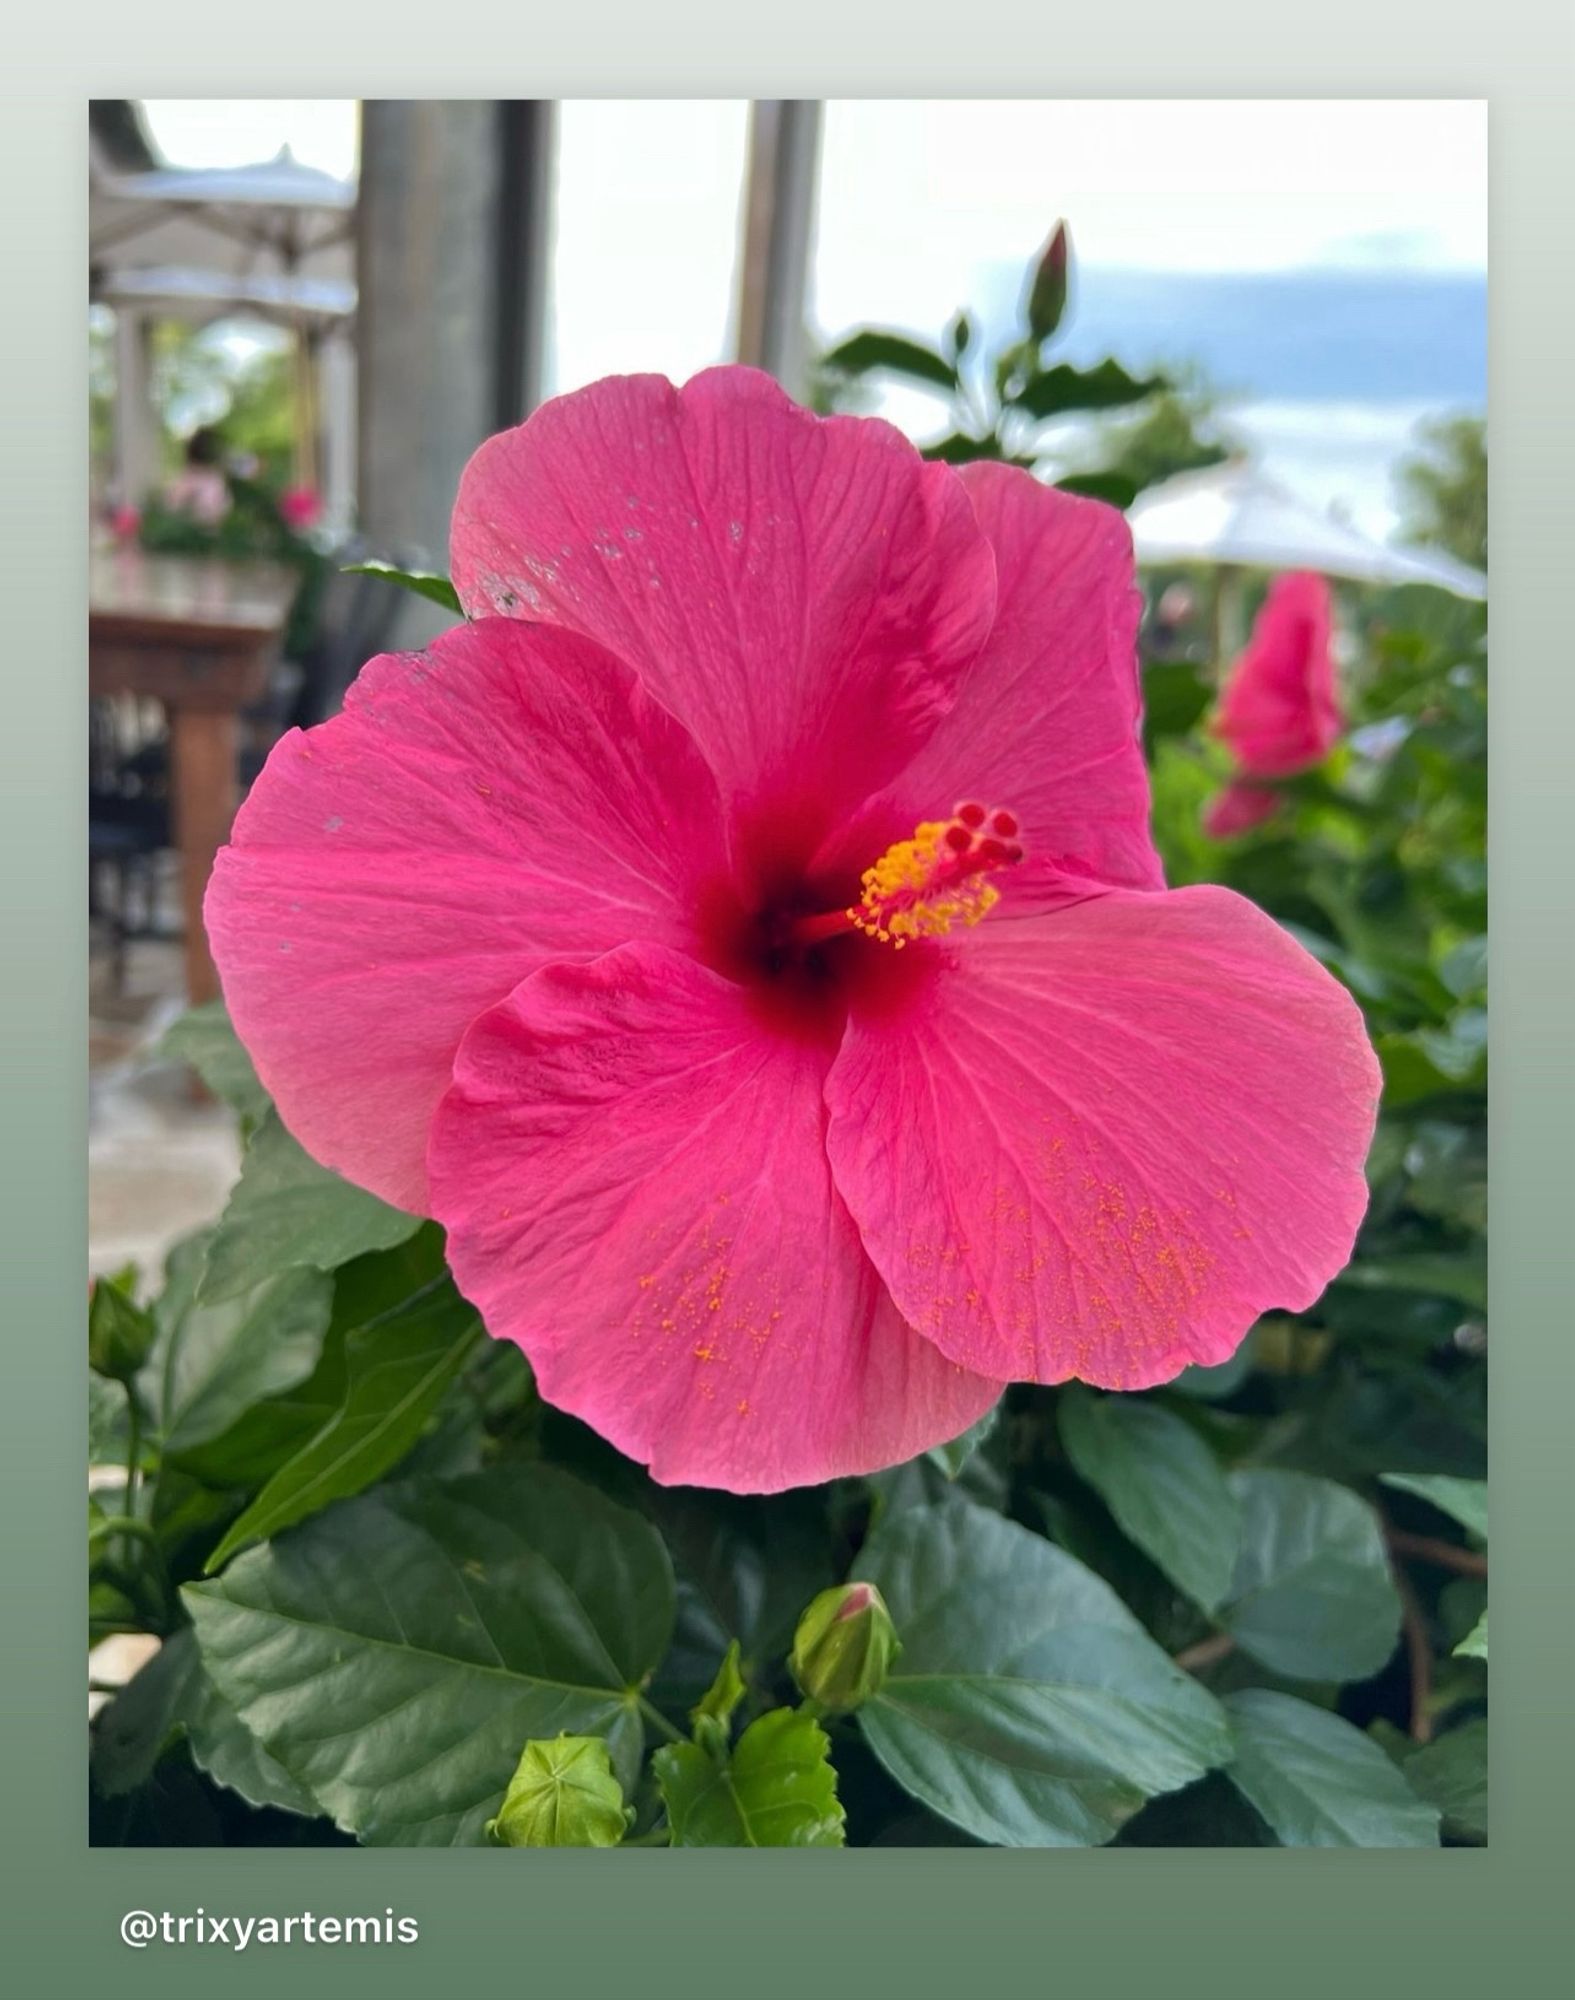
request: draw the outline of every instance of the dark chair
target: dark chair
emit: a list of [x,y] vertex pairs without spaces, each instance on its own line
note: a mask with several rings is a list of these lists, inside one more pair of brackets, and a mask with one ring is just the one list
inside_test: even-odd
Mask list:
[[303,661],[304,679],[289,720],[296,726],[309,727],[338,712],[350,684],[366,661],[391,648],[409,595],[399,586],[378,575],[346,574],[344,566],[378,557],[406,568],[421,568],[421,559],[408,549],[389,554],[354,541],[339,552],[326,590],[320,637],[309,658]]
[[167,743],[162,717],[150,706],[130,697],[93,698],[89,704],[89,915],[109,929],[112,979],[116,993],[123,991],[127,943],[134,937],[158,935],[158,858],[172,846]]
[[[335,554],[335,567],[326,584],[318,635],[298,659],[280,660],[263,701],[246,713],[239,774],[243,789],[253,783],[276,739],[290,727],[311,728],[339,711],[348,688],[366,661],[391,648],[407,598],[402,588],[376,575],[344,574],[344,565],[370,559],[373,550],[355,541]],[[420,560],[406,552],[388,559],[403,567],[420,568]]]

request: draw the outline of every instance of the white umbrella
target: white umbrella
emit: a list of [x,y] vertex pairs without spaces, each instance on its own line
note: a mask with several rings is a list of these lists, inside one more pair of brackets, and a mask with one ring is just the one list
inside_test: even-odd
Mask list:
[[1139,563],[1149,565],[1177,562],[1203,562],[1224,568],[1305,569],[1336,578],[1387,584],[1426,583],[1467,599],[1485,600],[1487,577],[1442,553],[1393,549],[1304,503],[1244,460],[1233,461],[1176,477],[1144,492],[1127,512]]
[[[353,307],[356,185],[297,161],[287,146],[273,161],[239,168],[119,171],[90,162],[89,264],[91,296],[128,305],[169,306],[187,316],[203,316],[204,294],[213,316],[231,306],[251,306],[285,319],[296,332],[297,477],[317,484],[321,452],[313,353],[319,331]],[[131,383],[121,391],[146,398],[145,384]]]
[[254,166],[199,170],[170,168],[128,173],[94,167],[90,175],[89,264],[96,284],[117,270],[183,266],[246,279],[268,274],[315,277],[344,282],[352,281],[355,184],[298,162],[286,147],[275,160]]
[[205,321],[237,309],[297,325],[301,322],[331,324],[345,319],[355,310],[355,287],[336,280],[266,273],[249,276],[228,276],[205,269],[159,267],[115,270],[102,278],[97,297],[106,305],[154,308],[166,313]]

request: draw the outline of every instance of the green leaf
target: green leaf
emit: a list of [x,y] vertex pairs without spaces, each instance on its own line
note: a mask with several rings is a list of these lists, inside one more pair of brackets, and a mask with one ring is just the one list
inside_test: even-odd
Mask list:
[[1485,1608],[1470,1632],[1453,1649],[1454,1655],[1463,1657],[1476,1658],[1486,1661],[1488,1657],[1488,1612]]
[[[216,1783],[236,1793],[254,1807],[275,1809],[310,1817],[321,1813],[316,1800],[266,1751],[219,1692],[200,1665],[189,1686],[185,1710],[186,1733],[194,1762]],[[190,1639],[189,1629],[178,1636]]]
[[1111,409],[1141,401],[1166,386],[1163,377],[1138,378],[1131,375],[1115,359],[1108,359],[1085,371],[1069,364],[1060,364],[1030,377],[1011,399],[1014,406],[1041,420],[1076,411]]
[[1415,1033],[1381,1033],[1375,1037],[1374,1045],[1383,1071],[1383,1108],[1390,1112],[1440,1096],[1448,1096],[1458,1088],[1461,1081],[1469,1085],[1479,1084],[1485,1075],[1485,1063],[1479,1075],[1466,1074],[1461,1080],[1449,1075],[1434,1061]]
[[1127,474],[1111,471],[1093,471],[1068,475],[1055,482],[1057,489],[1065,493],[1097,500],[1123,511],[1132,505],[1140,489],[1138,482]]
[[498,1814],[486,1827],[487,1836],[499,1845],[538,1847],[611,1847],[620,1843],[631,1819],[622,1790],[612,1771],[604,1739],[560,1734],[555,1740],[527,1742]]
[[1098,1396],[1075,1385],[1060,1393],[1057,1409],[1061,1437],[1076,1472],[1096,1490],[1121,1528],[1201,1609],[1213,1612],[1229,1592],[1241,1534],[1241,1510],[1211,1450],[1186,1421],[1149,1399],[1118,1395]]
[[1245,1689],[1224,1697],[1235,1730],[1237,1751],[1227,1775],[1273,1830],[1282,1845],[1294,1847],[1417,1847],[1438,1845],[1438,1810],[1419,1799],[1404,1775],[1377,1744],[1340,1717],[1291,1696],[1262,1689]]
[[1479,1080],[1485,1073],[1487,1057],[1487,1016],[1485,1008],[1467,1007],[1459,1010],[1446,1028],[1418,1028],[1415,1040],[1436,1069],[1456,1085]]
[[218,1570],[239,1548],[279,1533],[336,1501],[359,1493],[393,1468],[412,1447],[482,1331],[479,1317],[445,1276],[390,1313],[350,1332],[345,1343],[346,1388],[342,1405],[325,1426],[277,1472],[222,1539],[205,1566],[205,1574]]
[[1462,941],[1446,955],[1439,966],[1439,975],[1451,994],[1457,999],[1464,1000],[1480,995],[1487,987],[1488,941],[1486,934],[1478,934]]
[[126,1453],[127,1388],[91,1372],[88,1379],[89,1397],[88,1432],[88,1464],[92,1466],[113,1463],[123,1465]]
[[648,1523],[561,1472],[536,1466],[385,1488],[339,1505],[183,1592],[210,1677],[260,1743],[343,1829],[374,1845],[473,1845],[498,1809],[524,1742],[566,1733],[604,1736],[624,1788],[634,1783],[643,1746],[639,1691],[665,1651],[673,1621],[673,1579],[665,1549]]
[[856,376],[878,371],[893,373],[954,393],[958,386],[957,369],[939,353],[900,334],[874,329],[857,332],[824,355],[823,366],[845,375]]
[[1480,1248],[1475,1251],[1450,1254],[1359,1258],[1340,1274],[1341,1287],[1415,1292],[1443,1296],[1482,1310],[1487,1304],[1486,1252]]
[[1383,1665],[1393,1652],[1400,1626],[1400,1607],[1376,1515],[1358,1496],[1331,1481],[1297,1472],[1253,1469],[1232,1474],[1230,1483],[1243,1509],[1242,1543],[1222,1620],[1241,1646],[1272,1671],[1294,1678],[1337,1682],[1365,1678]]
[[1001,1406],[999,1400],[960,1435],[944,1444],[930,1449],[925,1455],[949,1481],[956,1481],[975,1452],[996,1430],[1001,1415]]
[[189,1631],[182,1631],[169,1638],[99,1714],[94,1723],[91,1760],[94,1783],[105,1796],[120,1796],[146,1783],[163,1751],[180,1731],[191,1682],[202,1672]]
[[333,1308],[320,1357],[309,1378],[279,1395],[252,1405],[231,1428],[206,1445],[183,1451],[183,1467],[214,1485],[256,1492],[292,1457],[333,1420],[343,1405],[347,1383],[345,1345],[350,1332],[406,1303],[445,1272],[443,1232],[429,1223],[406,1242],[388,1251],[371,1253],[340,1267],[333,1275]]
[[1404,1774],[1416,1791],[1442,1812],[1446,1830],[1457,1837],[1485,1840],[1488,1836],[1488,1721],[1480,1716],[1422,1746],[1408,1750],[1403,1761]]
[[270,1806],[307,1815],[317,1813],[316,1802],[271,1759],[220,1696],[205,1673],[191,1628],[185,1626],[167,1638],[155,1655],[100,1714],[94,1726],[93,1772],[96,1785],[107,1796],[119,1796],[147,1782],[161,1753],[185,1731],[195,1763],[217,1782],[235,1791],[254,1806]]
[[1231,1357],[1222,1363],[1210,1366],[1194,1364],[1187,1367],[1168,1386],[1170,1390],[1204,1402],[1221,1401],[1234,1394],[1246,1380],[1255,1365],[1255,1340],[1250,1332]]
[[651,1690],[652,1698],[678,1712],[689,1710],[703,1695],[715,1674],[715,1664],[733,1639],[738,1640],[744,1677],[773,1669],[788,1649],[802,1604],[835,1580],[822,1505],[805,1492],[756,1499],[645,1485],[641,1502],[671,1553],[678,1579],[678,1612],[673,1646]]
[[1484,1542],[1488,1540],[1488,1482],[1435,1474],[1384,1473],[1380,1476],[1382,1484],[1418,1496],[1450,1517]]
[[1063,1550],[998,1516],[953,1498],[941,1506],[908,1509],[886,1518],[859,1555],[858,1574],[880,1587],[903,1642],[903,1651],[881,1693],[859,1711],[859,1725],[878,1759],[899,1785],[926,1806],[986,1842],[1010,1846],[1102,1845],[1146,1799],[1181,1787],[1230,1757],[1230,1737],[1223,1712],[1210,1694],[1161,1652],[1110,1588]]
[[[1213,698],[1213,693],[1190,661],[1151,661],[1143,668],[1142,681],[1145,732],[1151,743],[1154,738],[1184,735],[1196,726]],[[1220,1368],[1230,1368],[1228,1360]]]
[[159,1054],[167,1059],[183,1061],[195,1070],[209,1090],[252,1123],[259,1123],[271,1109],[271,1100],[257,1076],[249,1054],[236,1035],[222,1000],[215,1000],[189,1010],[168,1029],[159,1046]]
[[336,1413],[344,1393],[344,1327],[335,1327],[332,1316],[316,1362],[306,1379],[249,1404],[219,1434],[200,1443],[185,1443],[178,1454],[181,1470],[215,1488],[235,1493],[256,1491]]
[[89,1305],[88,1356],[90,1369],[99,1376],[128,1384],[145,1362],[157,1336],[157,1325],[151,1314],[141,1309],[115,1279],[101,1275],[93,1284]]
[[667,1745],[655,1753],[652,1763],[669,1818],[673,1847],[822,1847],[844,1845],[844,1812],[838,1800],[829,1740],[813,1718],[802,1710],[779,1708],[760,1717],[747,1729],[731,1752],[716,1756],[693,1744]]
[[198,1294],[204,1303],[217,1302],[252,1288],[262,1277],[292,1268],[330,1270],[362,1254],[391,1247],[413,1236],[422,1219],[394,1208],[316,1163],[286,1130],[276,1113],[269,1114],[247,1147],[238,1184],[211,1239]]
[[448,578],[436,573],[404,570],[384,561],[372,560],[343,566],[340,573],[373,575],[414,593],[459,616],[463,616],[463,609],[454,586]]
[[712,1684],[692,1711],[692,1719],[698,1728],[702,1721],[716,1724],[725,1733],[729,1726],[734,1712],[748,1689],[740,1669],[740,1644],[736,1639],[730,1643]]
[[139,1382],[147,1402],[156,1412],[166,1454],[178,1455],[221,1436],[255,1404],[304,1383],[318,1363],[331,1312],[332,1281],[316,1271],[287,1271],[219,1304],[197,1303],[194,1296],[206,1253],[207,1238],[201,1234],[178,1243],[168,1261],[166,1290],[153,1308],[159,1327],[159,1341]]
[[1007,456],[999,440],[993,436],[978,438],[958,431],[923,449],[922,456],[931,461],[952,464],[966,464],[980,461],[1003,462],[1027,468],[1035,462],[1032,458]]

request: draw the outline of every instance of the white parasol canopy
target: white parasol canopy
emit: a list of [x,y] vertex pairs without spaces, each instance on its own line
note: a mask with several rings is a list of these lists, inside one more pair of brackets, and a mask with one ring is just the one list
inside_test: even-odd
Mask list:
[[1127,514],[1140,564],[1203,562],[1223,567],[1312,570],[1327,576],[1372,583],[1433,585],[1460,597],[1480,601],[1487,597],[1486,576],[1440,552],[1393,549],[1302,502],[1245,460],[1233,461],[1176,477],[1141,494]]
[[207,322],[248,310],[284,323],[295,333],[295,477],[304,484],[323,485],[328,461],[348,463],[347,427],[351,421],[343,381],[328,397],[328,440],[323,421],[324,386],[319,380],[328,335],[348,327],[354,308],[356,183],[300,163],[285,146],[273,161],[236,168],[197,169],[115,166],[101,147],[90,144],[89,296],[118,309],[116,481],[123,491],[140,495],[156,471],[156,448],[149,435],[147,350],[136,329],[153,315]]
[[220,277],[250,280],[268,276],[305,277],[344,284],[353,281],[355,184],[298,162],[286,146],[273,161],[254,166],[199,170],[168,168],[126,173],[95,166],[90,178],[89,263],[96,286],[117,271],[168,268],[200,269]]
[[238,310],[295,324],[328,325],[346,320],[355,308],[355,287],[335,280],[266,273],[249,276],[226,276],[207,270],[172,267],[115,270],[101,278],[97,297],[106,305],[155,309],[173,317],[188,317],[203,321]]

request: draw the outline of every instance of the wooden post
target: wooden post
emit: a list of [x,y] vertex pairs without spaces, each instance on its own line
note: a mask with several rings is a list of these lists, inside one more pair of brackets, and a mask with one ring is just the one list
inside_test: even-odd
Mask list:
[[195,1005],[219,997],[219,982],[208,949],[202,913],[203,898],[216,852],[227,841],[236,806],[237,725],[235,711],[177,706],[170,710],[174,834],[180,858],[186,987],[189,1003]]

